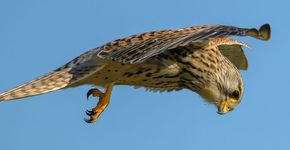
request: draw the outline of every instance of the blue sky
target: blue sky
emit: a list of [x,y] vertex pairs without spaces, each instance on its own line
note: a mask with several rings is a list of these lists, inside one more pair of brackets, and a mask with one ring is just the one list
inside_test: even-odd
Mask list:
[[288,28],[290,24],[289,13],[289,2],[280,0],[273,1],[249,0],[238,1],[224,0],[216,1],[204,0],[200,1],[188,0],[148,0],[144,1],[128,0],[117,1],[109,0],[84,0],[80,1],[68,0],[59,1],[55,0],[46,1],[28,0],[0,0],[0,66],[1,70],[0,85],[0,92],[35,78],[55,69],[88,50],[115,39],[141,32],[156,30],[208,24],[224,24],[245,27],[258,27],[266,22],[271,24],[273,33],[272,40],[268,42],[261,41],[251,38],[239,38],[254,48],[245,50],[249,60],[249,70],[242,73],[245,84],[245,93],[242,104],[234,111],[224,116],[216,115],[216,108],[206,103],[196,94],[186,90],[169,93],[152,93],[126,86],[115,87],[111,100],[111,104],[95,124],[87,124],[83,121],[85,110],[94,106],[97,100],[86,101],[85,93],[92,87],[86,86],[54,92],[48,94],[0,104],[0,149],[10,150],[29,149],[40,149],[44,150],[59,149],[77,150],[82,149],[95,149],[112,150],[116,149],[137,150],[157,150],[161,149],[172,150],[180,149],[184,150],[201,149],[232,149],[241,150],[250,149],[277,150],[290,148],[290,108],[289,50],[288,45],[290,41]]

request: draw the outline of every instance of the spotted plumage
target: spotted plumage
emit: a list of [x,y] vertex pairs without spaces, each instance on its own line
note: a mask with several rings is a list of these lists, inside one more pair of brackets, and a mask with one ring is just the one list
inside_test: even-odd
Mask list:
[[139,87],[144,87],[156,91],[169,91],[187,89],[196,92],[203,97],[207,101],[216,105],[220,114],[225,113],[237,106],[240,102],[243,92],[243,82],[239,70],[246,70],[248,66],[247,59],[243,52],[242,46],[250,47],[246,44],[229,38],[229,36],[251,36],[261,40],[270,40],[270,25],[264,24],[259,30],[252,28],[240,28],[231,26],[219,25],[196,26],[174,30],[165,30],[143,33],[127,37],[110,42],[87,52],[78,57],[56,70],[42,77],[24,84],[0,94],[0,101],[5,101],[37,95],[60,89],[74,87],[87,84],[102,86],[108,90],[104,93],[96,89],[90,90],[87,95],[97,96],[100,98],[97,106],[91,111],[86,111],[90,118],[87,122],[94,122],[108,105],[113,85],[129,85]]

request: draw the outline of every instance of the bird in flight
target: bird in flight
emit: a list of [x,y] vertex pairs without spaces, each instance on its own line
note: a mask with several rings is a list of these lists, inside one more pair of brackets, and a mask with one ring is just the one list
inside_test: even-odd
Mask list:
[[251,28],[241,28],[232,26],[220,25],[210,25],[189,27],[173,30],[164,30],[142,33],[112,41],[89,51],[72,60],[63,66],[41,77],[16,87],[0,94],[0,101],[5,101],[38,95],[61,89],[69,88],[84,85],[92,85],[106,88],[104,93],[95,87],[87,92],[87,97],[92,96],[99,98],[97,106],[91,110],[85,111],[89,118],[84,120],[89,123],[95,122],[108,105],[110,101],[110,96],[114,85],[127,85],[139,87],[144,87],[156,91],[175,91],[183,89],[187,89],[197,93],[209,103],[216,106],[219,114],[224,114],[234,109],[241,101],[244,91],[243,81],[239,70],[247,70],[248,66],[247,59],[243,51],[242,47],[250,47],[242,42],[229,38],[233,36],[250,36],[260,40],[269,40],[271,36],[270,24],[264,24],[259,29]]

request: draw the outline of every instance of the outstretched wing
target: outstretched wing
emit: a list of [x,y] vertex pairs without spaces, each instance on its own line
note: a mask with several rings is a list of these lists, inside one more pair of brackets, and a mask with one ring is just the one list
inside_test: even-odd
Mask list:
[[173,49],[179,46],[185,46],[193,42],[206,41],[210,39],[226,37],[231,36],[251,36],[261,40],[266,40],[270,39],[271,34],[269,24],[265,24],[258,30],[254,28],[241,28],[230,26],[220,25],[198,26],[174,30],[166,30],[144,33],[113,41],[102,46],[98,50],[98,56],[104,59],[108,59],[115,60],[125,63],[138,63],[142,62],[167,50]]

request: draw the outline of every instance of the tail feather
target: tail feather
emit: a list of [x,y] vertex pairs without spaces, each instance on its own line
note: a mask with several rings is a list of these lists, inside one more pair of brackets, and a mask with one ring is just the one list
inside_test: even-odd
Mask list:
[[62,67],[58,68],[58,69],[39,78],[26,83],[0,94],[0,102],[5,101],[22,98],[29,97],[46,93],[65,88],[78,86],[87,83],[82,81],[96,72],[97,72],[105,66],[95,55],[95,51],[99,49],[97,48],[80,55]]
[[73,76],[70,72],[71,69],[67,68],[58,70],[55,71],[47,74],[39,78],[26,83],[0,94],[0,102],[2,101],[6,101],[14,99],[16,99],[38,95],[46,93],[63,88],[69,85],[70,81],[73,77]]

